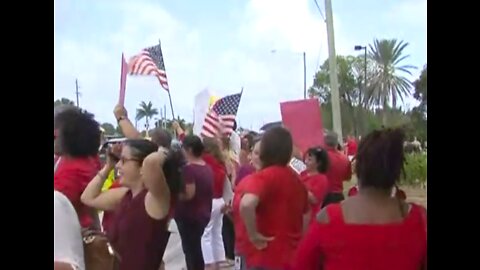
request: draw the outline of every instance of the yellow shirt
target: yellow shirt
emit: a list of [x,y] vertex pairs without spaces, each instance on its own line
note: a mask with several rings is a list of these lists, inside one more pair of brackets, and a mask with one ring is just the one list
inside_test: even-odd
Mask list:
[[102,192],[108,190],[112,185],[115,180],[115,169],[111,170],[102,188]]

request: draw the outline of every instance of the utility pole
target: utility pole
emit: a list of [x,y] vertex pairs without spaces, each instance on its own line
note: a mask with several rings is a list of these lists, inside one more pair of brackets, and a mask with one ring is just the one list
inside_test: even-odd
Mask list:
[[76,104],[78,108],[79,106],[79,94],[80,94],[78,90],[79,90],[78,81],[78,79],[75,80],[76,88]]
[[303,56],[304,72],[304,99],[306,99],[306,54],[307,53],[303,52]]
[[331,91],[332,112],[333,122],[333,129],[337,134],[340,141],[343,139],[342,130],[341,115],[339,94],[337,72],[337,68],[335,48],[334,35],[334,30],[332,8],[331,0],[325,0],[326,23],[327,27],[327,32],[329,55],[329,63]]

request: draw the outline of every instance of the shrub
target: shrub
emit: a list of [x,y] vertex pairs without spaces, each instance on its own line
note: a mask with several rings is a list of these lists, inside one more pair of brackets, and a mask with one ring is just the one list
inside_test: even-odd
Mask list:
[[427,177],[427,154],[422,152],[423,153],[414,153],[406,154],[405,159],[405,174],[403,178],[401,178],[401,184],[412,185],[421,185],[425,184]]

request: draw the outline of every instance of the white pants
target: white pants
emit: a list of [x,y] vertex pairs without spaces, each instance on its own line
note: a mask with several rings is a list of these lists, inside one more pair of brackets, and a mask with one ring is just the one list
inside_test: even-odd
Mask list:
[[205,264],[211,264],[224,261],[226,260],[224,247],[222,234],[223,218],[223,214],[221,211],[221,209],[225,202],[224,202],[223,198],[212,199],[212,209],[210,221],[206,227],[202,236],[201,243],[202,251]]

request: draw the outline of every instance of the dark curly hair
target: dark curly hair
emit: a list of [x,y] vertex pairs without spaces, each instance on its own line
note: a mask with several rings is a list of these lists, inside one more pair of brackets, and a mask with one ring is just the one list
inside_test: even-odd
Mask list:
[[67,155],[73,157],[88,157],[98,154],[101,138],[101,133],[99,123],[94,120],[94,115],[84,110],[74,107],[65,107],[63,110],[54,115],[54,128],[57,132],[56,142],[58,151],[63,155]]
[[384,129],[374,131],[363,138],[359,145],[356,157],[356,171],[359,183],[363,187],[370,187],[387,190],[391,190],[392,188],[400,178],[404,168],[404,151],[403,146],[405,139],[405,134],[403,129]]

